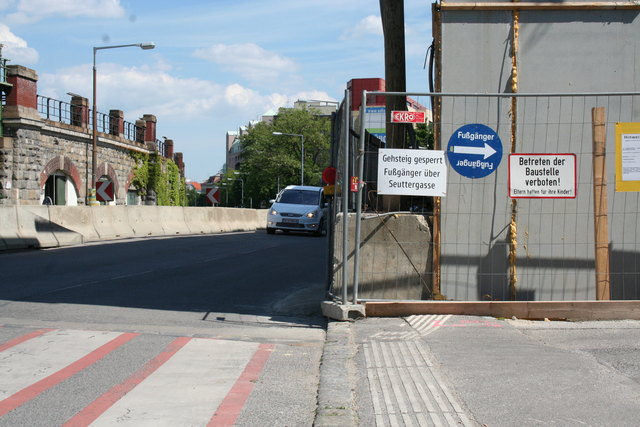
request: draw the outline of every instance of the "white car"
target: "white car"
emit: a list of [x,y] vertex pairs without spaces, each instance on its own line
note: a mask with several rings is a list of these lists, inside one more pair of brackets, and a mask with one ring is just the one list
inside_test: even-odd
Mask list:
[[307,232],[311,232],[317,235],[322,235],[326,230],[326,209],[328,205],[325,200],[322,187],[306,186],[292,186],[285,187],[279,194],[276,199],[271,201],[272,205],[269,210],[267,216],[267,233],[274,234],[276,230],[281,230],[284,232],[294,231]]

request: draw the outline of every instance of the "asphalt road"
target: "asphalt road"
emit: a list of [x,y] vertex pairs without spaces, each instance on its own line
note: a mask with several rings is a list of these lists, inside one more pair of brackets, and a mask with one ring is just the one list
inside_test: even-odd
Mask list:
[[[203,236],[120,241],[49,250],[0,253],[0,343],[15,342],[44,328],[48,331],[40,337],[31,338],[0,353],[3,363],[24,366],[28,357],[42,357],[32,363],[59,376],[56,366],[64,362],[64,350],[56,357],[55,346],[67,342],[81,354],[99,334],[86,335],[86,331],[112,334],[124,343],[108,355],[2,416],[0,403],[0,425],[60,425],[73,414],[87,407],[105,391],[132,376],[138,378],[142,369],[177,340],[184,345],[173,358],[141,384],[163,384],[170,389],[176,379],[170,374],[173,364],[184,363],[177,368],[180,373],[201,366],[207,371],[193,376],[195,384],[185,384],[185,388],[207,390],[211,383],[199,384],[201,377],[215,376],[222,391],[216,404],[223,402],[234,382],[243,380],[253,388],[237,412],[236,425],[253,425],[264,422],[274,425],[311,425],[315,411],[320,359],[325,337],[325,322],[319,308],[325,294],[327,239],[303,235],[273,235],[258,232]],[[264,366],[253,373],[254,380],[247,382],[241,367],[258,366],[262,353]],[[115,404],[111,416],[118,420],[131,417],[134,425],[141,421],[128,412],[119,414]],[[4,382],[15,381],[19,390],[20,380],[0,370]],[[197,413],[186,403],[187,407],[175,409],[175,413]],[[180,426],[181,418],[165,421]],[[135,403],[126,402],[126,411]]]

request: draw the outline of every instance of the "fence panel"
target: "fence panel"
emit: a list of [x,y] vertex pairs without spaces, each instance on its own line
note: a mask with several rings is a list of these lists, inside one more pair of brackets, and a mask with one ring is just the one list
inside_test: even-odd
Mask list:
[[[591,112],[593,108],[604,107],[606,115],[606,175],[608,195],[610,286],[612,299],[640,299],[640,238],[638,223],[640,204],[638,192],[616,192],[616,157],[621,155],[616,148],[615,123],[640,123],[640,94],[474,94],[386,94],[390,96],[438,96],[441,105],[437,132],[441,149],[446,151],[449,140],[460,127],[471,124],[480,124],[490,127],[499,137],[502,144],[502,154],[496,170],[484,177],[474,179],[462,175],[448,164],[447,195],[440,199],[440,245],[434,249],[432,238],[424,244],[424,251],[439,254],[440,292],[446,299],[463,301],[500,300],[527,300],[550,301],[595,299],[593,133]],[[509,153],[576,155],[576,198],[510,198],[509,193]],[[399,266],[391,261],[409,257],[402,241],[397,241],[397,254],[387,250],[374,255],[374,259],[360,264],[358,288],[364,290],[384,286],[385,292],[366,292],[362,299],[403,299],[402,287],[418,278],[419,286],[431,286],[434,268],[417,271],[411,279],[405,272],[391,281],[376,281],[375,275],[394,275]],[[362,207],[364,216],[371,218],[390,208],[404,215],[419,213],[424,216],[428,225],[433,226],[433,200],[429,197],[404,197],[391,206],[382,206],[376,193],[377,165],[377,150],[386,144],[368,135],[365,146],[365,190]],[[383,129],[386,123],[379,109],[365,107],[362,119],[368,122],[368,129]],[[540,184],[558,176],[541,176]],[[428,292],[421,292],[417,298],[433,296]],[[408,137],[406,148],[416,147]],[[389,292],[388,286],[396,286],[396,292]],[[354,157],[350,155],[349,162],[355,164]]]

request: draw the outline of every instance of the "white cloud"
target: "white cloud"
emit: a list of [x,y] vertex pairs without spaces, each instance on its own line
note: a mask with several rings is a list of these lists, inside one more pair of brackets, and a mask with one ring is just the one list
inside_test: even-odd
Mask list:
[[85,0],[81,1],[73,0],[58,0],[54,1],[48,0],[20,0],[17,7],[18,11],[28,16],[41,17],[53,15],[60,15],[70,17],[75,17],[82,16],[111,18],[123,16],[125,12],[120,4],[120,0]]
[[0,11],[7,9],[11,7],[12,7],[15,2],[15,0],[0,0]]
[[[262,92],[258,89],[236,84],[223,85],[196,78],[179,78],[154,64],[142,67],[127,67],[111,63],[99,63],[98,67],[97,98],[99,111],[105,113],[112,109],[124,110],[126,122],[134,122],[144,114],[154,114],[158,121],[157,136],[166,135],[176,142],[176,150],[185,153],[189,176],[203,179],[217,171],[224,161],[224,132],[244,125],[268,111],[292,106],[294,101],[300,99],[332,100],[326,92],[312,90],[290,94]],[[38,94],[69,102],[70,98],[67,92],[78,93],[88,98],[91,104],[92,80],[91,64],[58,70],[54,73],[41,73],[38,85]]]
[[372,36],[383,36],[381,17],[373,15],[369,15],[358,22],[355,27],[345,32],[342,37],[344,39],[360,38]]
[[[134,67],[125,67],[115,64],[103,63],[98,66],[97,94],[98,110],[107,113],[109,109],[119,109],[125,111],[125,120],[134,121],[143,114],[155,114],[159,121],[189,121],[232,111],[240,112],[247,120],[270,109],[276,110],[280,107],[291,106],[296,99],[332,100],[325,91],[308,91],[285,95],[276,93],[262,94],[257,90],[237,84],[231,84],[226,86],[195,78],[178,78],[156,66]],[[61,70],[54,74],[44,74],[40,76],[38,92],[42,95],[61,100],[68,99],[67,92],[79,93],[90,99],[92,88],[92,74],[90,64]]]
[[276,53],[267,50],[253,43],[246,43],[232,45],[218,44],[205,49],[200,49],[194,52],[195,56],[220,65],[223,70],[231,72],[237,73],[250,80],[266,80],[276,78],[281,74],[297,71],[298,67],[292,60]]
[[0,23],[0,43],[4,45],[3,49],[2,56],[11,60],[11,63],[23,65],[33,65],[37,63],[39,57],[38,52],[34,49],[29,47],[26,41],[12,33],[9,27]]
[[[83,17],[102,18],[118,18],[125,15],[125,10],[120,4],[120,0],[84,0],[80,2],[76,0],[19,0],[14,12],[7,15],[6,20],[13,23],[22,24],[33,23],[48,17],[56,17],[61,16],[69,18]],[[11,2],[6,6],[11,6],[13,2]]]

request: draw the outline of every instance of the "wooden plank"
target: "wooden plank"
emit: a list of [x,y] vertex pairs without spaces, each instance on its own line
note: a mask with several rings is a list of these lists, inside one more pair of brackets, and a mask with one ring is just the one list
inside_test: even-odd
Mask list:
[[595,262],[596,286],[596,300],[610,300],[610,295],[609,237],[608,228],[608,213],[606,167],[606,130],[605,126],[606,120],[604,107],[592,108],[593,148],[593,176],[594,198]]
[[467,315],[476,316],[489,316],[501,318],[538,319],[563,319],[575,321],[598,320],[620,320],[627,319],[640,320],[640,301],[636,300],[623,301],[618,300],[614,301],[529,301],[513,302],[509,301],[491,302],[462,302],[446,301],[436,302],[432,301],[418,302],[365,302],[365,312],[367,317],[400,317],[412,315],[437,314]]
[[456,10],[479,10],[488,11],[533,10],[640,10],[640,4],[633,2],[615,1],[617,2],[516,2],[512,3],[508,2],[503,3],[481,2],[462,2],[458,3],[442,2],[439,7],[443,11]]

